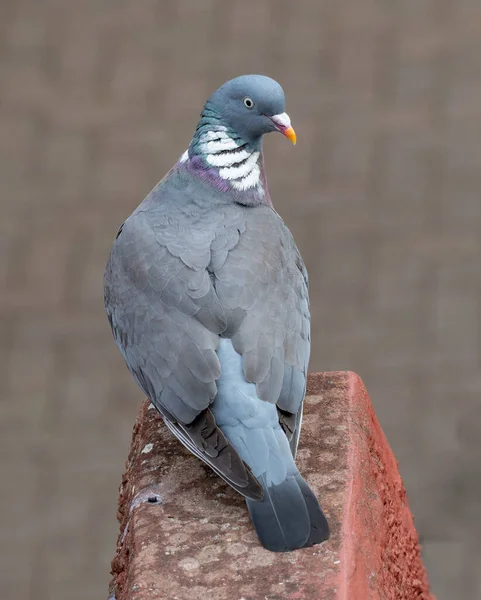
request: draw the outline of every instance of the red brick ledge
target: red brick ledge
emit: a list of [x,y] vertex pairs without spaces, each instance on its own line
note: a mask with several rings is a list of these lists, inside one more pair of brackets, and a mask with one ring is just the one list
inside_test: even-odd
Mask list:
[[299,468],[319,498],[331,525],[331,539],[320,546],[285,554],[274,554],[261,547],[251,526],[243,499],[179,444],[168,431],[157,412],[144,403],[134,428],[132,444],[120,490],[118,514],[120,533],[112,566],[110,597],[119,600],[175,599],[244,600],[320,599],[325,600],[433,600],[421,559],[417,535],[395,459],[376,418],[363,383],[355,373],[316,373],[309,376],[303,429],[298,457]]

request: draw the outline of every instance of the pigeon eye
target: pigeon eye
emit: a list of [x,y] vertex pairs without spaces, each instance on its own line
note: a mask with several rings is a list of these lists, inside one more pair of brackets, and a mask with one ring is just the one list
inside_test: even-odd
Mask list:
[[243,100],[245,106],[249,109],[253,108],[254,104],[253,100],[251,98],[247,97]]

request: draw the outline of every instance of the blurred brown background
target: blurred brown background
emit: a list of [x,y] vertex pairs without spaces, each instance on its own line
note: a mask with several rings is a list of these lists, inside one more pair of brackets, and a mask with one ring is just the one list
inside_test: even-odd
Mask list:
[[439,600],[481,598],[479,567],[481,559],[481,408],[480,298],[481,284],[481,5],[478,0],[269,0],[75,0],[2,0],[0,7],[0,237],[2,402],[0,407],[1,449],[1,596],[7,600],[81,600],[105,597],[117,529],[116,512],[117,491],[141,394],[132,381],[113,342],[103,310],[102,272],[117,227],[188,146],[204,99],[225,80],[242,73],[261,72],[282,82],[299,142],[295,149],[278,135],[268,137],[266,159],[272,197],[299,244],[310,272],[314,343],[310,370],[352,369],[364,378],[381,422],[399,460],[423,544],[431,582]]

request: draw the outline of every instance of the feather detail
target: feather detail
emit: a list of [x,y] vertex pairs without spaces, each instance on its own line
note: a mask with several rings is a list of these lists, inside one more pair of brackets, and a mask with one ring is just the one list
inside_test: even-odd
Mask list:
[[259,186],[260,176],[260,169],[258,164],[256,163],[253,167],[249,174],[242,178],[238,180],[234,180],[232,183],[233,187],[240,191],[248,190],[247,189]]
[[[257,160],[259,153],[250,153],[245,150],[237,150],[230,152],[225,152],[221,154],[207,154],[206,161],[211,165],[220,168],[219,175],[225,179],[231,179],[241,177],[250,172],[252,166]],[[239,165],[238,167],[234,167],[231,165]],[[231,177],[230,172],[235,173]],[[229,168],[221,168],[222,167],[231,167]],[[241,173],[238,176],[237,172]]]
[[202,149],[207,154],[214,154],[228,151],[237,149],[239,147],[236,141],[226,135],[224,138],[216,139],[211,140],[204,143]]

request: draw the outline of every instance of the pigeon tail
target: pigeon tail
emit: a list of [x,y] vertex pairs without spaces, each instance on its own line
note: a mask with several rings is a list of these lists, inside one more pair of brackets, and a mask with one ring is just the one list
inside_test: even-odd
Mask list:
[[246,498],[247,506],[259,539],[265,548],[274,552],[286,552],[319,544],[329,538],[329,529],[327,521],[314,494],[301,475],[298,473],[294,475],[288,475],[284,481],[277,485],[268,485],[265,475],[258,479],[264,489],[264,497],[262,501],[256,501]]
[[221,377],[217,380],[218,394],[212,406],[212,411],[220,429],[263,489],[263,498],[259,500],[245,496],[250,515],[262,545],[271,551],[284,552],[320,543],[329,538],[329,528],[325,517],[314,494],[297,469],[289,441],[280,425],[276,405],[258,398],[255,384],[248,382],[244,376],[241,357],[234,349],[231,340],[221,339],[218,354],[222,369]]
[[[253,523],[262,544],[269,550],[276,552],[285,552],[321,543],[329,538],[329,527],[326,519],[313,492],[296,467],[288,440],[279,425],[272,428],[268,427],[254,428],[243,425],[237,426],[221,426],[227,438],[250,469],[263,490],[263,498],[259,500],[249,498],[245,493],[247,506]],[[274,406],[264,402],[263,408],[276,410]]]

